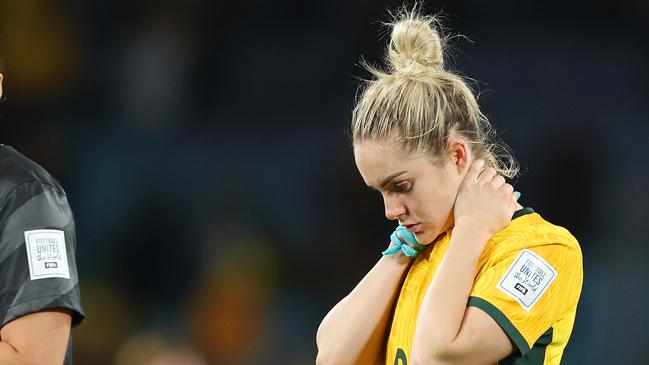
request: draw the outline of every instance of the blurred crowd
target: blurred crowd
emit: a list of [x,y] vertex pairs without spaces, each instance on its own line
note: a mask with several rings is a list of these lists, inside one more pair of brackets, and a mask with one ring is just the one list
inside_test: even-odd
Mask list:
[[[315,332],[322,317],[357,282],[378,258],[394,225],[384,218],[381,198],[367,189],[356,172],[347,131],[359,78],[368,77],[358,65],[361,57],[379,64],[387,37],[380,22],[389,20],[386,9],[395,9],[401,2],[290,1],[271,2],[76,0],[0,0],[0,54],[5,56],[7,100],[0,105],[2,139],[49,170],[66,187],[77,223],[78,247],[77,258],[86,320],[73,332],[76,365],[313,364],[315,357]],[[649,119],[646,110],[649,99],[649,3],[626,1],[483,2],[465,0],[453,2],[428,2],[425,9],[447,12],[447,27],[470,38],[454,38],[450,66],[477,80],[483,108],[523,165],[523,175],[515,182],[524,203],[552,222],[569,228],[582,243],[586,280],[573,336],[563,358],[566,364],[641,363],[647,356],[649,313],[645,311],[649,224],[649,154]]]

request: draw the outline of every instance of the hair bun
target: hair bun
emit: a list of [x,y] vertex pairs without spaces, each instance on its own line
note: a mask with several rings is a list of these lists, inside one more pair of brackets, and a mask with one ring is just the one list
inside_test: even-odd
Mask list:
[[442,40],[438,32],[432,25],[436,21],[432,18],[425,18],[412,14],[393,23],[390,45],[388,52],[388,60],[395,71],[400,72],[407,72],[413,69],[420,69],[421,66],[439,69],[443,68],[443,55]]

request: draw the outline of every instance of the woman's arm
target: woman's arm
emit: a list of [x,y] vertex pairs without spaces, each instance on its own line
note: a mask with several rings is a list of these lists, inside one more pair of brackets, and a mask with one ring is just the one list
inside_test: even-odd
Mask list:
[[318,348],[317,365],[369,364],[373,365],[380,361],[384,350],[388,322],[405,274],[410,264],[410,259],[399,252],[393,255],[383,256],[352,291],[335,306],[325,317],[319,327],[316,338]]
[[71,312],[66,309],[49,309],[22,316],[8,323],[0,329],[0,365],[59,365],[63,364],[69,338],[71,325]]
[[474,365],[485,364],[495,364],[514,350],[509,339],[493,318],[478,308],[467,307],[468,298],[474,281],[476,268],[481,251],[474,248],[482,241],[486,242],[489,237],[482,236],[473,228],[456,226],[454,230],[446,253],[422,303],[417,323],[411,356],[412,364],[470,364]]
[[492,364],[505,357],[513,350],[508,338],[492,318],[471,312],[470,317],[467,302],[475,277],[478,261],[489,238],[509,223],[516,206],[513,189],[502,177],[496,176],[495,170],[488,168],[482,171],[483,161],[477,160],[472,165],[459,191],[455,206],[455,225],[448,247],[437,272],[428,289],[421,306],[414,337],[411,358],[413,364]]

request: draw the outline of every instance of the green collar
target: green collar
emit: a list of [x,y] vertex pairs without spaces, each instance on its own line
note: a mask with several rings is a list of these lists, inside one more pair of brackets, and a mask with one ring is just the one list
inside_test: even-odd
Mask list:
[[515,212],[512,217],[512,220],[522,216],[525,215],[529,214],[534,213],[534,210],[530,207],[525,207]]

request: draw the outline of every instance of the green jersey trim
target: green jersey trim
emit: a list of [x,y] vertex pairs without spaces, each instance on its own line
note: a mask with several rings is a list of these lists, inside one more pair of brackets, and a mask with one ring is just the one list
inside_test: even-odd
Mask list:
[[516,346],[522,355],[524,355],[531,349],[527,343],[527,342],[518,330],[504,314],[496,307],[484,299],[478,297],[470,296],[468,302],[468,306],[473,306],[481,309],[491,316],[504,331]]
[[512,217],[512,220],[517,218],[521,216],[529,214],[534,213],[534,210],[530,207],[525,207],[515,212]]
[[553,334],[553,328],[551,328],[543,334],[535,343],[532,348],[523,356],[516,352],[499,362],[499,365],[543,365],[545,362],[545,356],[547,345],[552,342]]
[[553,328],[548,329],[544,334],[540,336],[531,349],[524,338],[516,328],[500,310],[490,303],[482,298],[471,296],[467,304],[481,309],[491,316],[505,332],[514,344],[519,349],[501,361],[498,365],[543,365],[547,346],[552,342],[553,336]]

